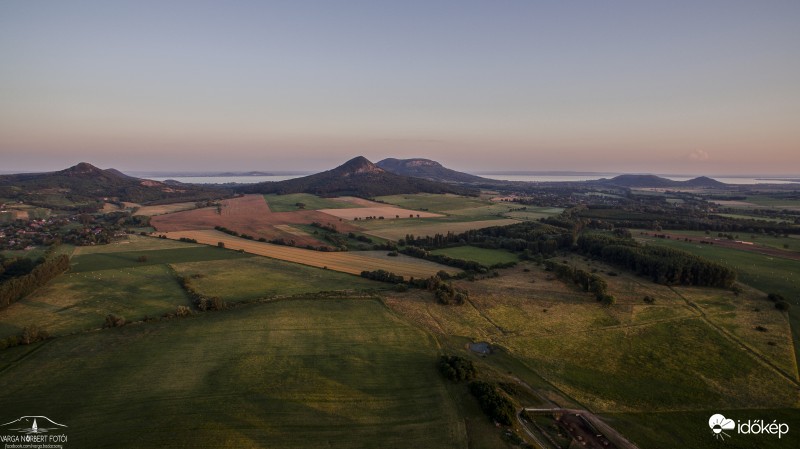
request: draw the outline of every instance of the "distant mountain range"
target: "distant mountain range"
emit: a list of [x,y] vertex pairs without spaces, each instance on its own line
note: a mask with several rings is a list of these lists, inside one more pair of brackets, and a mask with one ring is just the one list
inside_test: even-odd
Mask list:
[[297,193],[307,193],[326,196],[331,195],[350,195],[366,197],[410,193],[444,193],[467,194],[476,193],[475,189],[466,188],[436,181],[396,174],[379,167],[362,156],[358,156],[331,170],[303,177],[277,182],[266,182],[242,186],[236,190],[246,193],[276,193],[280,194]]
[[220,191],[197,186],[174,183],[170,184],[128,176],[115,169],[101,169],[88,163],[83,162],[64,170],[52,172],[0,175],[0,198],[16,199],[35,204],[39,203],[56,204],[78,204],[96,201],[103,198],[115,199],[139,203],[175,199],[187,200],[220,196]]
[[676,181],[654,175],[620,175],[610,179],[603,179],[596,181],[586,181],[592,183],[599,183],[621,187],[638,188],[659,188],[682,187],[706,188],[723,187],[728,186],[725,183],[703,176],[684,181]]
[[[415,193],[448,193],[472,195],[478,192],[477,186],[505,188],[522,183],[494,180],[449,169],[434,161],[426,159],[384,159],[376,165],[360,155],[331,170],[284,181],[237,185],[233,190],[243,193],[307,193],[325,196],[346,195],[369,197],[385,195]],[[84,162],[63,170],[54,172],[0,175],[0,198],[18,200],[32,204],[63,204],[67,207],[103,200],[115,200],[142,203],[188,201],[215,198],[230,193],[230,189],[169,181],[161,182],[129,176],[115,169],[101,169]],[[613,178],[589,181],[585,183],[631,188],[720,188],[728,185],[704,176],[684,181],[676,181],[653,175],[621,175]]]

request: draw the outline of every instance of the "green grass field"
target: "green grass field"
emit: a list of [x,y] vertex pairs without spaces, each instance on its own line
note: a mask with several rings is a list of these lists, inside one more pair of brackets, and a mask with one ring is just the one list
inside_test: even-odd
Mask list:
[[739,214],[723,213],[716,214],[717,215],[730,218],[749,220],[765,221],[769,222],[778,223],[786,222],[784,220],[756,215]]
[[[309,194],[301,193],[296,194],[287,194],[283,195],[271,194],[263,195],[271,211],[276,212],[286,212],[300,210],[337,209],[346,208],[354,208],[359,206],[347,202],[335,201]],[[304,209],[298,208],[297,203],[301,203],[305,205]]]
[[563,212],[563,208],[546,207],[524,206],[526,210],[511,211],[503,214],[504,216],[526,221],[537,220],[558,215]]
[[479,198],[454,195],[450,194],[408,194],[406,195],[394,195],[378,197],[378,200],[404,208],[416,210],[426,210],[431,212],[446,213],[452,211],[484,207],[492,205],[490,201],[484,200]]
[[[779,236],[771,236],[767,235],[740,232],[736,233],[730,233],[734,236],[734,240],[746,241],[773,248],[793,252],[800,252],[800,235],[792,234],[787,237]],[[679,231],[665,231],[671,234],[686,236],[697,240],[704,239],[702,240],[726,239],[726,237],[719,237],[719,232],[711,232],[707,234],[703,231],[693,231],[681,230]],[[636,229],[631,231],[635,238],[644,237],[640,235],[641,231],[652,233],[650,230],[644,230]]]
[[178,305],[189,305],[189,301],[177,282],[173,273],[164,265],[151,265],[134,268],[113,269],[63,274],[27,297],[0,311],[0,338],[19,334],[24,326],[35,325],[55,335],[102,327],[105,316],[111,313],[123,316],[129,320],[138,320],[147,315],[156,316],[175,310]]
[[237,252],[203,245],[190,247],[167,249],[135,251],[127,251],[108,253],[100,253],[77,255],[72,258],[72,265],[71,272],[76,273],[109,269],[127,269],[150,265],[159,265],[175,263],[235,259],[251,256]]
[[112,243],[104,245],[86,246],[76,247],[74,251],[74,255],[83,255],[92,254],[155,250],[199,247],[203,245],[187,243],[174,240],[138,235],[128,235],[118,239],[115,239]]
[[347,274],[261,257],[249,257],[244,259],[205,261],[176,264],[172,266],[179,275],[193,277],[192,282],[195,289],[208,296],[219,296],[227,301],[234,302],[263,298],[295,295],[322,291],[376,289],[384,289],[389,285]]
[[364,233],[373,236],[395,241],[404,237],[409,234],[417,236],[434,235],[438,233],[445,234],[449,232],[459,233],[474,229],[518,223],[518,220],[508,219],[497,217],[489,217],[474,219],[462,217],[447,217],[441,218],[390,220],[379,220],[359,221],[358,226],[364,228]]
[[[539,393],[567,406],[607,413],[631,413],[676,410],[724,410],[744,408],[791,408],[800,405],[797,385],[770,368],[769,362],[789,372],[797,368],[791,360],[793,348],[786,316],[773,308],[753,290],[746,290],[737,297],[729,291],[704,288],[669,288],[623,272],[616,276],[604,275],[613,268],[600,263],[572,256],[565,260],[584,269],[595,269],[609,283],[609,292],[617,298],[617,304],[604,308],[590,295],[560,281],[531,263],[500,271],[501,277],[473,282],[459,281],[457,285],[470,290],[470,302],[462,307],[441,307],[427,293],[410,295],[388,294],[387,304],[403,316],[425,327],[445,342],[460,336],[469,341],[487,341],[507,350],[481,359],[499,373],[517,377],[532,385]],[[698,444],[681,445],[680,427],[654,436],[634,434],[641,447],[704,447]],[[644,428],[650,424],[631,414],[631,423]],[[769,328],[767,333],[755,331],[754,326],[760,324]],[[643,296],[656,298],[653,304],[644,303]],[[765,305],[758,313],[754,311],[756,305]]]
[[44,415],[69,426],[66,430],[70,447],[176,447],[238,448],[245,447],[296,448],[321,447],[364,448],[389,447],[463,448],[467,445],[464,425],[442,379],[435,367],[438,351],[432,337],[399,320],[380,303],[368,300],[294,300],[252,305],[233,310],[61,338],[33,346],[17,347],[0,353],[0,400],[7,416]]
[[[161,239],[133,236],[132,239],[109,245],[76,248],[71,269],[31,295],[0,311],[0,338],[19,334],[25,326],[36,325],[54,335],[61,335],[102,326],[105,316],[111,313],[125,317],[129,321],[139,320],[146,316],[157,316],[174,311],[178,305],[189,305],[189,301],[177,282],[176,274],[195,277],[192,281],[195,287],[207,296],[217,296],[232,302],[336,290],[382,290],[388,285],[347,274],[206,246]],[[145,256],[147,260],[143,262],[138,261],[139,256]],[[74,249],[64,245],[63,250]]]
[[[782,294],[792,306],[788,314],[792,330],[796,360],[800,363],[800,261],[768,256],[741,250],[720,247],[712,245],[702,245],[681,241],[650,238],[644,238],[648,243],[677,248],[713,260],[733,268],[737,271],[739,280],[744,283],[760,290],[765,293],[773,292]],[[772,308],[772,303],[763,300],[764,308]]]
[[471,246],[460,246],[458,247],[448,248],[431,251],[432,254],[445,255],[453,258],[473,261],[489,266],[500,263],[516,262],[520,259],[514,254],[504,250],[488,249]]

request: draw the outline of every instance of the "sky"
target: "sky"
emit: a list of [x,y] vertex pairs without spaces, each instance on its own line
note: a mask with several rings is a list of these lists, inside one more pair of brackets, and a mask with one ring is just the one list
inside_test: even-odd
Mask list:
[[511,170],[552,170],[700,174],[800,174],[800,1],[577,1],[537,0],[203,1],[80,1],[0,0],[0,171],[41,171],[61,169],[81,161],[122,170],[322,170],[361,154],[370,159],[424,157],[464,171]]

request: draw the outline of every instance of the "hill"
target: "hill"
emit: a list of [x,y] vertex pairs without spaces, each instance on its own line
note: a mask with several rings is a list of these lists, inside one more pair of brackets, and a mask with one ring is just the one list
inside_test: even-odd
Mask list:
[[221,191],[186,185],[170,184],[128,176],[115,169],[101,169],[84,161],[76,165],[60,171],[53,172],[0,175],[0,197],[22,201],[26,203],[49,206],[56,205],[66,206],[91,202],[116,200],[141,203],[168,200],[187,200],[220,196]]
[[726,184],[704,176],[699,177],[684,181],[676,181],[666,178],[654,175],[642,175],[627,174],[617,176],[611,179],[604,179],[597,181],[588,181],[591,182],[597,182],[610,185],[633,188],[658,188],[681,187],[724,187]]
[[331,170],[303,177],[277,182],[266,182],[239,187],[238,191],[245,193],[275,193],[279,194],[306,193],[323,196],[340,195],[348,195],[364,197],[413,193],[439,193],[472,194],[472,190],[450,185],[444,183],[394,174],[377,166],[362,156],[358,156]]
[[697,187],[723,187],[727,186],[727,184],[705,176],[701,176],[683,182],[682,186]]
[[403,176],[407,176],[435,181],[458,183],[466,183],[492,181],[482,177],[461,172],[450,169],[443,166],[438,162],[432,160],[420,158],[404,159],[387,158],[378,162],[377,167],[392,173]]

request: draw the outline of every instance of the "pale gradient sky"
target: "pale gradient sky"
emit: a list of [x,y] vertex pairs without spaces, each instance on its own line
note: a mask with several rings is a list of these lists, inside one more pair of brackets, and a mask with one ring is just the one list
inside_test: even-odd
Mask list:
[[359,154],[376,161],[386,157],[428,157],[460,170],[564,170],[706,174],[800,174],[800,1],[534,1],[377,1],[68,1],[0,0],[0,170],[38,171],[59,169],[81,161],[124,170],[241,170],[326,169]]

